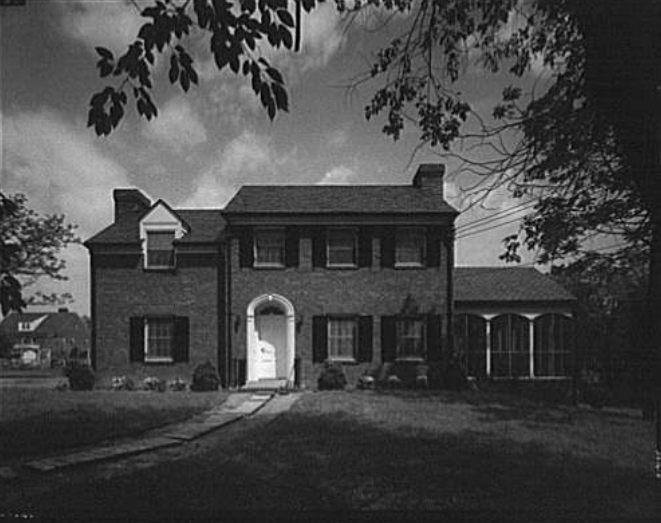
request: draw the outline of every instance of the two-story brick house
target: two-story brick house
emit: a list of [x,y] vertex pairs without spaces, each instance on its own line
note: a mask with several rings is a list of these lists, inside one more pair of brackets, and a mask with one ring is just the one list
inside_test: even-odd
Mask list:
[[326,359],[342,363],[350,382],[364,372],[390,368],[393,363],[414,365],[441,363],[452,353],[454,292],[454,220],[458,213],[443,198],[443,167],[435,164],[420,165],[411,185],[317,186],[243,186],[223,210],[173,209],[163,201],[152,203],[137,189],[115,190],[115,222],[86,242],[91,256],[93,336],[93,360],[97,370],[115,375],[125,373],[136,375],[189,376],[196,365],[208,360],[218,367],[224,386],[241,386],[268,382],[313,386]]

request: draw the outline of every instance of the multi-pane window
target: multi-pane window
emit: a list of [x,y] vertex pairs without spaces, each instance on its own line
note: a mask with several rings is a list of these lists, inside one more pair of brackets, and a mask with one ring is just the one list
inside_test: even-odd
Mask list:
[[491,322],[491,375],[497,377],[521,377],[530,375],[530,328],[529,321],[524,317],[513,314],[506,314],[494,318]]
[[486,376],[486,319],[472,314],[459,314],[456,318],[454,323],[455,331],[455,350],[468,376],[475,377],[482,377]]
[[405,228],[398,228],[396,232],[395,266],[406,267],[415,267],[424,265],[425,257],[425,229],[418,227],[409,227]]
[[355,229],[346,228],[328,229],[327,242],[328,251],[327,258],[327,262],[328,266],[355,266],[357,262],[357,235]]
[[569,372],[569,353],[567,345],[567,339],[569,319],[559,314],[547,314],[540,317],[535,320],[535,339],[534,372],[535,376],[542,377],[560,377],[567,376]]
[[145,318],[145,361],[172,361],[173,329],[173,319],[169,318]]
[[255,248],[254,257],[256,266],[263,266],[280,267],[285,265],[285,233],[284,229],[274,229],[263,229],[255,231]]
[[424,321],[420,319],[408,318],[397,319],[396,328],[396,337],[397,341],[396,352],[397,359],[425,359],[425,353]]
[[356,318],[328,318],[328,358],[332,360],[356,360],[357,337],[358,327]]
[[146,266],[150,268],[169,268],[174,266],[174,247],[173,242],[176,234],[172,231],[152,231],[147,233],[147,261]]

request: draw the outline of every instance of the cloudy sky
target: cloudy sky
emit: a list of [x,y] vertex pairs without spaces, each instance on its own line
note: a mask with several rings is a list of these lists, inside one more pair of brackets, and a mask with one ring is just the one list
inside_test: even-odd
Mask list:
[[[447,163],[446,198],[458,208],[465,208],[460,187],[470,185],[470,180],[456,172],[457,164],[438,157],[439,151],[422,149],[412,158],[419,136],[412,127],[395,143],[380,132],[383,121],[365,121],[363,110],[374,87],[368,84],[352,91],[346,88],[354,76],[368,69],[374,49],[397,34],[398,23],[371,32],[377,21],[372,14],[349,26],[335,11],[333,4],[324,5],[304,20],[301,53],[274,53],[271,58],[285,74],[291,109],[270,122],[245,82],[226,73],[220,74],[196,42],[190,43],[202,84],[185,94],[169,85],[165,66],[157,69],[155,95],[160,117],[149,123],[135,115],[133,110],[110,137],[98,138],[86,125],[89,98],[106,84],[97,76],[95,45],[121,52],[134,37],[143,21],[129,0],[27,0],[27,7],[0,8],[0,81],[1,189],[8,193],[22,192],[29,197],[29,206],[42,213],[64,213],[84,240],[112,222],[112,188],[137,186],[153,199],[162,198],[175,207],[223,207],[242,183],[284,183],[407,184],[421,161]],[[73,293],[72,309],[89,314],[88,254],[84,246],[72,246],[64,253],[69,281],[61,284],[43,282],[27,289]],[[516,230],[516,223],[457,240],[457,265],[500,265],[501,238]],[[459,87],[478,109],[488,110],[498,97],[505,80],[469,70]],[[457,224],[461,225],[517,205],[502,191],[489,197],[488,209],[474,208],[460,215]]]

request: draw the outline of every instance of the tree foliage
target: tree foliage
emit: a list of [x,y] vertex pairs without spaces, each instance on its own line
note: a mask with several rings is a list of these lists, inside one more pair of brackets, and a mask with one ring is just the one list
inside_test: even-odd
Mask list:
[[26,206],[27,198],[22,194],[6,195],[0,194],[0,309],[4,315],[11,310],[21,310],[26,304],[22,291],[25,286],[33,283],[39,278],[45,277],[58,280],[67,279],[62,273],[66,265],[64,261],[58,257],[59,252],[70,244],[75,243],[79,241],[75,234],[75,226],[66,223],[64,215],[51,215],[43,216]]
[[130,93],[139,114],[149,120],[159,113],[152,95],[154,67],[158,58],[167,60],[169,81],[180,86],[184,92],[198,82],[198,74],[192,57],[184,46],[185,41],[195,33],[200,33],[208,39],[210,52],[219,71],[229,69],[232,73],[249,78],[253,91],[272,120],[278,111],[288,111],[289,104],[284,80],[280,72],[261,54],[265,47],[291,49],[298,44],[301,8],[308,12],[321,0],[297,0],[295,15],[290,10],[288,0],[156,0],[153,4],[140,11],[140,16],[148,20],[141,27],[136,39],[121,56],[117,57],[109,50],[101,47],[95,48],[99,56],[97,67],[102,78],[114,76],[118,79],[115,85],[109,85],[92,96],[88,116],[88,124],[99,135],[107,135],[118,126],[124,116]]

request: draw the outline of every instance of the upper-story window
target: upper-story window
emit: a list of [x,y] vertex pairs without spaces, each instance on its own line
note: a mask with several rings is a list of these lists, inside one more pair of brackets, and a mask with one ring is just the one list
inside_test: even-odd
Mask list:
[[285,230],[281,228],[255,229],[254,242],[254,256],[255,266],[270,267],[284,267],[285,263]]
[[420,267],[425,265],[425,230],[421,227],[407,227],[405,228],[398,228],[396,232],[395,267]]
[[174,247],[175,231],[147,231],[146,235],[147,249],[146,268],[172,268],[175,264],[175,256]]
[[332,267],[355,267],[357,264],[357,233],[356,229],[350,228],[329,228],[327,235],[327,266]]

